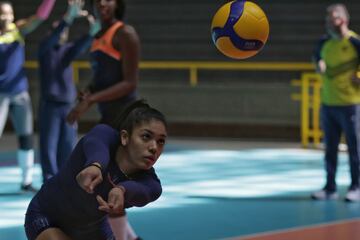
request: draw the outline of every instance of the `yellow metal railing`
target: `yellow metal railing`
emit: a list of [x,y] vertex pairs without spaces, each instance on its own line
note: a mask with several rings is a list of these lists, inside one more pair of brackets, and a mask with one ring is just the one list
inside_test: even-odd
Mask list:
[[[320,94],[321,79],[319,75],[314,72],[314,67],[312,63],[290,62],[287,63],[283,62],[204,62],[182,61],[175,61],[171,62],[165,61],[145,61],[140,63],[140,69],[149,69],[166,70],[170,69],[179,70],[189,70],[189,82],[190,86],[195,87],[198,83],[198,70],[243,70],[266,71],[294,71],[305,72],[302,75],[300,80],[293,80],[292,84],[301,87],[301,94],[292,94],[292,100],[301,100],[301,141],[303,146],[307,147],[311,139],[315,145],[320,144],[322,133],[319,124]],[[73,61],[74,75],[74,80],[77,84],[79,81],[79,71],[82,69],[90,69],[90,64],[86,61]],[[38,67],[37,61],[26,61],[25,67],[34,69]]]
[[308,147],[311,139],[314,147],[318,147],[321,143],[322,131],[320,127],[320,99],[321,77],[319,74],[312,72],[306,72],[301,75],[301,79],[292,81],[293,85],[299,86],[301,90],[299,94],[293,94],[292,97],[293,100],[300,100],[301,104],[301,142],[303,147]]
[[148,62],[143,62],[139,65],[141,69],[188,69],[190,74],[189,76],[191,86],[196,86],[198,82],[198,70],[207,70],[211,69],[222,70],[247,70],[270,71],[299,71],[314,70],[312,64],[308,63],[295,63],[273,62],[242,62],[237,63],[217,62],[189,62],[185,61],[169,62]]
[[[307,71],[314,70],[313,64],[309,63],[298,63],[270,62],[204,62],[179,61],[145,61],[140,63],[140,69],[153,69],[164,70],[168,69],[181,70],[189,70],[189,84],[192,86],[196,86],[198,83],[198,71],[201,70],[245,70],[268,71]],[[79,77],[79,69],[90,69],[90,64],[86,61],[74,61],[73,65],[74,71],[74,81],[78,83]],[[26,61],[25,66],[27,68],[37,68],[38,66],[37,61]]]

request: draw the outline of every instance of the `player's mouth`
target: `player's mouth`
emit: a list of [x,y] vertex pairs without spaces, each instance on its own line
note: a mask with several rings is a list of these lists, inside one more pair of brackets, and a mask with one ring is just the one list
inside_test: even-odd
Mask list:
[[148,162],[152,163],[155,163],[156,160],[154,156],[146,156],[144,157]]

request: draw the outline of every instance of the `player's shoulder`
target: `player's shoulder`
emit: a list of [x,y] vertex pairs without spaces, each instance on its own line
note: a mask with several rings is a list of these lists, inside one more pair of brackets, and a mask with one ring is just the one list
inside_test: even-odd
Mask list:
[[353,31],[349,31],[349,39],[351,40],[355,40],[359,41],[360,39],[360,35]]
[[331,40],[331,36],[329,34],[325,34],[323,35],[322,35],[318,41],[319,44],[322,44],[330,40]]
[[137,36],[137,34],[136,30],[133,26],[123,22],[122,25],[117,28],[116,35],[120,35],[122,37],[130,37]]
[[358,50],[359,52],[360,50],[360,36],[356,33],[354,31],[350,31],[349,34],[349,40]]
[[126,23],[123,23],[122,27],[119,27],[118,30],[119,31],[126,34],[136,34],[136,30],[133,26]]
[[352,30],[350,30],[349,29],[348,34],[350,37],[355,37],[359,38],[359,34],[356,32]]
[[136,30],[132,25],[126,24],[124,22],[123,26],[118,28],[115,35],[115,40],[117,40],[121,42],[139,42],[139,38],[138,34]]
[[316,48],[315,49],[320,52],[323,48],[326,43],[330,41],[328,40],[331,40],[331,37],[327,34],[325,34],[321,36],[318,40],[316,44]]
[[98,124],[92,128],[89,132],[88,134],[94,135],[99,135],[99,137],[105,134],[106,135],[118,135],[118,131],[109,125],[105,124]]

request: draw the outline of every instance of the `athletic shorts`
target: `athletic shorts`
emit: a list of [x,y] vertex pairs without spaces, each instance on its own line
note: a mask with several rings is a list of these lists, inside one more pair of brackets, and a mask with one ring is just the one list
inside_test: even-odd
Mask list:
[[17,136],[21,136],[32,135],[33,131],[33,122],[32,107],[30,97],[28,91],[23,91],[23,92],[13,95],[2,93],[0,93],[0,136],[2,135],[6,122],[8,114],[9,112],[12,122],[13,126],[17,135]]
[[[77,227],[63,227],[59,224],[50,216],[41,210],[40,204],[37,197],[35,196],[30,203],[27,210],[25,218],[25,230],[28,240],[35,240],[39,234],[47,229],[52,228],[57,228],[61,230],[66,234],[73,240],[115,240],[112,233],[111,228],[106,218],[104,218],[98,222],[89,224],[85,226]],[[68,220],[70,223],[71,219]]]

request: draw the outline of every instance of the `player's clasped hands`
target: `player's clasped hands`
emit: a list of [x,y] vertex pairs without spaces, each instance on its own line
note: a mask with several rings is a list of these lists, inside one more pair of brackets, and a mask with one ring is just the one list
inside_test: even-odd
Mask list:
[[[105,201],[101,196],[97,195],[96,198],[99,204],[99,210],[104,211],[111,215],[111,216],[115,216],[122,215],[124,211],[124,196],[125,190],[119,187],[115,187],[110,190],[108,197],[108,202]],[[81,171],[76,177],[77,182],[81,188],[89,194],[93,194],[95,187],[103,181],[102,173],[99,166],[91,165]]]
[[124,191],[123,189],[118,187],[113,187],[109,193],[108,198],[108,202],[107,202],[100,196],[99,195],[96,197],[99,204],[99,210],[107,212],[110,216],[114,216],[123,215],[124,211]]
[[90,165],[84,169],[76,176],[76,180],[80,187],[88,193],[92,194],[93,192],[94,194],[94,188],[103,181],[102,173],[99,167],[92,165]]

